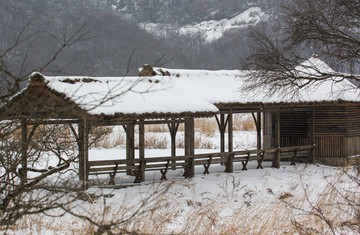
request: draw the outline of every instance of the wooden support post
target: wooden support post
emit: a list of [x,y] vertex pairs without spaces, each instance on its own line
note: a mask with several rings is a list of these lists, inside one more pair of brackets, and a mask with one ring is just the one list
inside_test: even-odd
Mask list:
[[[313,107],[312,106],[311,112],[310,127],[310,131],[311,145],[315,146],[315,108]],[[310,163],[314,163],[315,156],[315,147],[310,151],[308,162]]]
[[140,172],[140,181],[143,182],[145,181],[145,175],[146,165],[146,161],[144,160],[145,161],[141,161],[140,164],[140,170],[139,168]]
[[139,157],[140,159],[144,159],[145,157],[145,127],[143,123],[141,124],[139,124]]
[[220,127],[221,125],[220,130],[220,148],[221,152],[225,152],[225,128],[226,130],[225,121],[225,116],[224,114],[220,114]]
[[80,120],[78,126],[78,136],[79,156],[79,177],[82,182],[83,189],[85,190],[87,189],[88,175],[88,138],[89,128],[87,120]]
[[[220,152],[225,152],[225,134],[227,123],[229,119],[229,114],[228,116],[226,120],[225,121],[225,116],[224,114],[220,114],[220,121],[216,114],[215,117],[219,128],[220,134]],[[222,165],[224,164],[222,163],[221,163]]]
[[[281,142],[280,135],[280,112],[278,109],[275,114],[275,147],[280,148],[280,140]],[[280,151],[279,149],[276,153],[275,157],[273,161],[273,167],[278,168],[280,168]]]
[[233,115],[234,114],[230,113],[228,115],[228,151],[231,152],[233,151]]
[[[189,155],[193,156],[195,152],[195,139],[194,122],[194,118],[188,118],[186,119],[185,120],[185,155]],[[189,168],[188,171],[188,176],[186,176],[190,178],[194,177],[195,170],[194,167],[194,158],[192,157],[187,160],[187,164]]]
[[[192,157],[195,153],[195,133],[194,118],[193,118],[189,120],[190,138],[190,155],[192,155]],[[193,156],[190,160],[190,168],[189,177],[192,178],[195,176],[195,171],[194,158]]]
[[259,112],[258,111],[256,117],[255,115],[253,112],[251,113],[254,121],[257,133],[257,148],[258,150],[262,148],[261,137],[261,113]]
[[189,123],[190,135],[190,155],[194,155],[195,153],[195,133],[194,118],[190,118],[192,119],[189,119]]
[[270,137],[272,136],[271,131],[271,117],[270,113],[266,112],[263,112],[263,136],[262,147],[263,149],[267,149],[273,147],[271,141],[272,138]]
[[[134,160],[135,158],[135,154],[134,137],[134,124],[129,124],[125,126],[123,126],[125,130],[126,134],[126,159],[129,160]],[[127,175],[131,175],[131,169],[127,169]],[[130,163],[126,165],[128,166],[132,166],[133,164]]]
[[[179,124],[180,123],[171,122],[173,123],[168,123],[168,126],[171,138],[171,157],[176,157],[176,135],[178,130]],[[172,166],[171,169],[174,170],[177,168],[174,166]],[[172,163],[174,164],[177,162],[174,160],[172,160]]]
[[259,112],[257,112],[257,124],[256,128],[257,132],[257,147],[258,151],[260,149],[262,149],[262,143],[261,128],[261,122],[262,124],[261,117],[261,113]]
[[233,166],[234,156],[233,154],[229,154],[227,159],[225,172],[232,173],[233,171]]
[[[228,125],[228,152],[233,152],[233,115],[231,111],[228,115],[227,119]],[[229,172],[229,173],[233,172],[233,163],[234,155],[230,154],[232,155],[228,155],[228,157],[225,172]]]
[[26,120],[22,120],[21,123],[21,127],[22,133],[21,138],[22,136],[21,149],[21,162],[22,168],[20,173],[21,177],[21,183],[23,184],[27,183],[27,159],[28,141],[28,137],[27,124]]
[[184,140],[185,144],[184,142],[184,146],[185,150],[184,148],[185,155],[190,155],[190,131],[189,126],[188,119],[185,119],[184,128],[185,133]]
[[129,127],[129,132],[130,148],[130,159],[133,160],[135,159],[135,126],[134,124],[130,124]]

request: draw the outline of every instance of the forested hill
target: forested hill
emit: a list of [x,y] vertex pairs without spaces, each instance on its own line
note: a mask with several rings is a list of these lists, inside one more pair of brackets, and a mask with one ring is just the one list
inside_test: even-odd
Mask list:
[[271,11],[282,3],[287,2],[286,0],[241,0],[243,1],[235,0],[107,0],[108,4],[118,11],[124,13],[124,17],[131,21],[138,22],[165,23],[182,26],[189,24],[197,23],[204,21],[214,20],[218,21],[225,18],[228,18],[245,11],[251,7],[259,7],[267,11]]
[[[158,60],[162,62],[167,61],[170,66],[178,65],[183,67],[183,56],[165,42],[152,36],[139,28],[137,24],[123,20],[121,14],[104,5],[93,1],[83,0],[1,0],[0,5],[0,49],[3,50],[8,48],[23,28],[25,28],[24,37],[37,33],[20,47],[15,48],[6,58],[15,69],[19,69],[20,63],[28,48],[30,48],[26,59],[29,70],[49,60],[62,41],[65,36],[68,38],[83,26],[82,33],[86,33],[87,40],[79,41],[61,53],[54,64],[50,65],[49,71],[57,71],[61,68],[62,73],[66,74],[87,75],[112,75],[121,76],[125,74],[129,64],[129,60],[133,50],[134,52],[130,62],[131,73],[136,73],[136,69],[143,63],[154,63]],[[59,42],[54,37],[58,38]]]
[[[182,34],[172,31],[164,37],[160,37],[140,26],[148,23],[172,25],[178,27],[197,24],[206,21],[215,25],[224,19],[230,19],[253,7],[258,7],[261,14],[272,15],[280,3],[285,1],[248,0],[242,1],[230,0],[124,0],[3,0],[0,3],[0,14],[1,28],[0,49],[4,50],[10,46],[10,42],[14,40],[21,30],[25,28],[24,36],[36,33],[33,37],[20,47],[15,48],[7,58],[14,70],[19,70],[20,62],[26,53],[28,63],[25,70],[31,70],[51,57],[65,36],[69,37],[84,25],[82,32],[90,32],[86,36],[87,40],[76,43],[61,53],[56,60],[48,69],[48,73],[61,70],[63,74],[86,75],[110,75],[121,76],[127,73],[128,67],[133,68],[130,73],[135,74],[138,67],[145,63],[153,64],[157,63],[162,66],[181,68],[228,69],[235,69],[240,67],[240,59],[248,55],[248,44],[252,42],[247,37],[247,26],[221,32],[221,37],[217,40],[208,42],[197,33],[193,34],[189,33]],[[266,20],[261,19],[261,24],[266,24]],[[230,20],[228,24],[234,24]],[[130,64],[129,59],[132,54]]]

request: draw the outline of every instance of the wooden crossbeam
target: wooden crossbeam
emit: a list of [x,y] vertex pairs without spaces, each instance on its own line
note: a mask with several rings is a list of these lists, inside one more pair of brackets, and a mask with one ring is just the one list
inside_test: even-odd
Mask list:
[[168,160],[166,166],[164,170],[161,169],[160,171],[162,175],[160,180],[167,180],[166,174],[167,174],[168,169],[170,161],[171,160]]
[[241,161],[243,166],[242,170],[247,170],[247,165],[249,161],[250,155],[250,153],[248,153],[245,161]]
[[203,165],[205,169],[203,173],[204,174],[209,174],[209,168],[211,164],[212,158],[212,156],[210,156],[206,164]]
[[260,155],[261,159],[257,160],[258,164],[258,165],[256,169],[263,169],[262,163],[264,159],[266,153],[265,152],[264,150]]
[[297,149],[295,149],[293,157],[290,165],[296,165],[295,160],[296,162],[297,153]]
[[115,185],[115,177],[117,172],[118,164],[117,162],[114,168],[113,173],[109,173],[110,177],[109,184],[111,185]]

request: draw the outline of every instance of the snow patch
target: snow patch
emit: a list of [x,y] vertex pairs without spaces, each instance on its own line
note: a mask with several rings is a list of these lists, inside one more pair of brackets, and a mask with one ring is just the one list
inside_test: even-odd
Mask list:
[[221,38],[224,34],[226,32],[230,30],[245,28],[251,25],[255,25],[260,22],[267,19],[267,15],[258,7],[251,7],[245,11],[231,18],[227,18],[219,20],[220,21],[215,20],[205,21],[195,24],[187,25],[180,27],[174,27],[174,25],[153,23],[139,23],[140,27],[152,34],[158,37],[166,37],[170,33],[176,33],[182,35],[188,35],[193,36],[198,35],[207,43],[215,41]]

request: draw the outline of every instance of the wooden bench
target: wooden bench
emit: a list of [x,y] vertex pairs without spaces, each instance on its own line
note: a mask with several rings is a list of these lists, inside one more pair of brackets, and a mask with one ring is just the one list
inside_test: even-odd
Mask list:
[[117,173],[132,173],[135,177],[135,183],[139,183],[145,180],[145,171],[160,171],[161,175],[160,180],[167,180],[166,173],[167,175],[169,169],[184,169],[184,178],[190,178],[194,177],[194,169],[195,165],[204,165],[204,170],[203,174],[209,174],[209,169],[212,164],[221,164],[225,166],[225,172],[233,172],[233,162],[242,162],[242,170],[247,170],[248,161],[257,160],[257,169],[263,169],[262,163],[266,160],[274,161],[277,157],[281,159],[286,159],[291,161],[291,165],[295,165],[296,158],[303,157],[309,158],[315,146],[307,146],[285,147],[272,149],[251,150],[216,153],[209,153],[192,155],[188,156],[166,157],[153,157],[144,159],[122,160],[113,160],[91,161],[88,164],[88,175],[109,174],[110,178],[109,184],[115,184],[115,177]]
[[[134,183],[139,183],[145,180],[145,171],[160,171],[161,175],[160,180],[165,180],[167,179],[166,175],[170,167],[176,169],[185,168],[188,163],[184,161],[184,157],[177,157],[173,158],[169,157],[158,157],[156,158],[137,159],[131,160],[113,160],[91,161],[88,162],[88,174],[90,175],[109,174],[110,178],[109,184],[115,184],[114,180],[117,173],[131,173],[135,178]],[[173,160],[178,160],[175,163],[171,162]],[[189,175],[185,174],[186,178]]]

